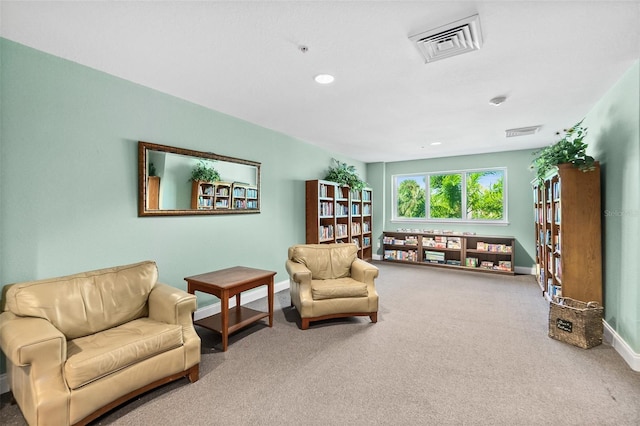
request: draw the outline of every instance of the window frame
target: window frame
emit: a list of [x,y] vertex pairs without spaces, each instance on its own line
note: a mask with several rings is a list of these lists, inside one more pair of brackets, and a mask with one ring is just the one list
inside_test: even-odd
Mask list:
[[[480,168],[411,173],[403,173],[395,174],[391,176],[392,201],[391,222],[445,223],[471,224],[508,225],[508,190],[507,167],[489,167],[485,168]],[[482,173],[492,171],[498,171],[503,173],[503,215],[502,219],[491,220],[487,219],[472,219],[467,217],[467,183],[468,175],[472,173]],[[462,218],[430,218],[430,177],[434,175],[450,175],[452,174],[461,174],[461,192],[462,214]],[[424,177],[425,205],[425,218],[418,218],[404,217],[398,215],[398,179],[416,177],[416,182]]]

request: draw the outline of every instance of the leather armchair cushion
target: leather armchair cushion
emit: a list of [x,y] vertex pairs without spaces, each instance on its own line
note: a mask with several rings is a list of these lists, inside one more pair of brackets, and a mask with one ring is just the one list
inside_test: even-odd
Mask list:
[[145,318],[141,318],[113,328],[91,335],[74,339],[68,342],[67,361],[64,365],[64,375],[69,389],[76,389],[109,374],[174,348],[182,346],[183,342],[182,326],[163,323]]
[[357,246],[350,244],[310,244],[294,246],[292,255],[290,257],[293,261],[303,264],[311,271],[312,279],[317,280],[321,280],[341,278],[350,276],[351,266],[357,256]]
[[11,285],[6,294],[6,309],[17,315],[41,318],[48,320],[69,339],[90,335],[141,317],[148,315],[147,298],[158,278],[157,268],[155,262],[145,261],[136,264],[114,267],[57,278],[34,281]]
[[342,298],[361,297],[368,297],[367,284],[356,281],[351,278],[338,278],[340,279],[328,280],[312,280],[311,287],[312,296],[313,300],[318,300]]

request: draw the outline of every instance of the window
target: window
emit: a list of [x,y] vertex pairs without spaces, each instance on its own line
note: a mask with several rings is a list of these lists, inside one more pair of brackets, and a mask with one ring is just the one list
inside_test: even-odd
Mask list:
[[397,175],[393,177],[395,206],[393,218],[428,221],[458,221],[499,223],[506,222],[506,194],[505,190],[506,168],[494,169],[431,173],[408,175]]

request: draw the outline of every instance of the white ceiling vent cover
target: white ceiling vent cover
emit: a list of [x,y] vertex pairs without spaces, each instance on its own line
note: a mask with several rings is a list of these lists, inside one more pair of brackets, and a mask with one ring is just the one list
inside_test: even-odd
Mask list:
[[482,36],[480,26],[479,15],[474,15],[467,18],[424,32],[409,37],[414,43],[425,59],[427,63],[480,49],[482,45]]
[[541,127],[539,124],[538,126],[534,126],[518,128],[511,129],[505,130],[506,136],[507,137],[513,137],[529,135],[537,133]]

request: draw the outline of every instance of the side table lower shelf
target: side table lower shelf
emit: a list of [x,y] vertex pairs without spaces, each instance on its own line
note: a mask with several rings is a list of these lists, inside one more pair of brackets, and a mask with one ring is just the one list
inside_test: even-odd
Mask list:
[[[230,334],[242,328],[269,316],[269,312],[262,312],[241,306],[239,307],[234,307],[229,309],[228,314],[228,327],[227,332]],[[197,325],[222,334],[223,330],[222,323],[222,314],[215,314],[215,315],[203,318],[193,322]]]

